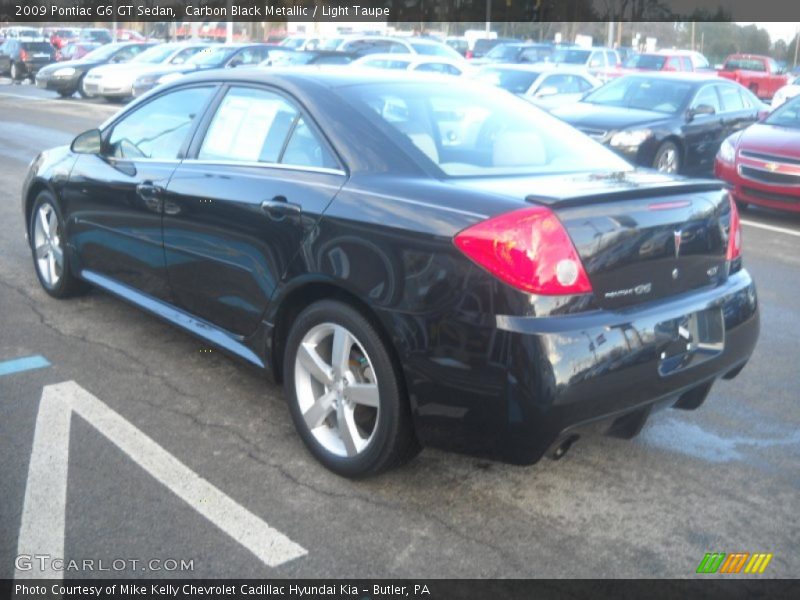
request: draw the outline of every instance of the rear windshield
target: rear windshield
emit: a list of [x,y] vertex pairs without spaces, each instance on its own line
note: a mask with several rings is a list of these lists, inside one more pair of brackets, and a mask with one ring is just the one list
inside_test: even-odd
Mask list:
[[50,53],[53,49],[51,45],[47,42],[22,42],[21,45],[26,51],[41,53]]
[[519,44],[500,44],[493,47],[486,55],[487,58],[499,60],[515,60],[522,48]]
[[741,70],[762,71],[766,71],[765,66],[763,61],[758,59],[730,59],[725,63],[724,68],[726,70]]
[[447,176],[496,176],[594,171],[624,171],[633,168],[617,155],[570,126],[506,92],[475,83],[451,81],[447,83],[419,82],[364,84],[342,87],[337,92],[410,154],[431,162]]
[[632,58],[624,65],[629,68],[635,68],[653,70],[661,70],[666,62],[666,57],[658,55],[650,55],[642,54],[644,55],[639,55]]

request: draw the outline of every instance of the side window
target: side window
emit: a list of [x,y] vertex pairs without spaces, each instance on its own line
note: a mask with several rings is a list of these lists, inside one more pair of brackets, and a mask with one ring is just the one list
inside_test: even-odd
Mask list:
[[593,84],[588,80],[582,77],[576,75],[576,80],[578,88],[581,93],[588,91],[593,88]]
[[744,110],[745,106],[740,93],[738,86],[730,85],[721,85],[717,88],[721,97],[722,107],[725,112],[732,112]]
[[681,57],[681,61],[683,68],[684,71],[693,71],[694,69],[691,59],[688,57]]
[[198,155],[200,160],[232,160],[252,162],[277,163],[287,137],[298,115],[298,111],[279,95],[265,90],[244,87],[230,89],[216,111],[207,132]]
[[713,86],[705,86],[696,95],[692,103],[691,108],[696,108],[701,105],[707,105],[713,107],[716,113],[720,113],[721,109],[717,94]]
[[138,53],[136,47],[125,47],[116,53],[113,57],[113,62],[125,62],[129,60]]
[[608,66],[615,67],[618,63],[618,58],[616,52],[612,51],[606,51],[606,58]]
[[139,108],[114,125],[107,143],[107,155],[120,158],[135,159],[140,158],[169,160],[176,159],[191,127],[193,120],[197,117],[213,91],[214,87],[197,87],[179,90],[159,97]]
[[432,72],[450,75],[459,75],[460,71],[454,67],[446,63],[428,62],[430,63],[420,63],[415,69],[416,71],[425,72]]
[[669,57],[666,61],[665,66],[664,64],[663,70],[668,71],[680,71],[681,67],[679,59],[676,57]]
[[170,60],[170,64],[182,64],[189,58],[198,52],[198,48],[185,48],[179,52]]
[[337,168],[338,164],[325,146],[308,126],[301,116],[297,121],[279,163],[288,165],[327,168]]
[[590,68],[602,67],[604,66],[603,55],[599,52],[592,52],[588,65]]

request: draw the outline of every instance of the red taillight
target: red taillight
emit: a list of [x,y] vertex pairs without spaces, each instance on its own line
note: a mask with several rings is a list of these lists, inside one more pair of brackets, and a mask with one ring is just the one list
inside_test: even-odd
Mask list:
[[737,206],[731,195],[729,195],[730,209],[730,218],[728,240],[728,244],[726,256],[726,261],[731,261],[741,256],[741,225]]
[[22,61],[23,62],[28,60],[28,55],[26,50],[22,49],[20,51],[20,61]]
[[469,50],[467,50],[465,54],[465,58],[468,59],[472,59],[473,57],[473,51]]
[[566,230],[554,213],[547,208],[536,206],[515,211],[491,218],[468,228],[457,234],[454,239],[454,244],[472,260],[506,283],[529,293],[545,295],[565,295],[591,293],[592,287],[580,258]]

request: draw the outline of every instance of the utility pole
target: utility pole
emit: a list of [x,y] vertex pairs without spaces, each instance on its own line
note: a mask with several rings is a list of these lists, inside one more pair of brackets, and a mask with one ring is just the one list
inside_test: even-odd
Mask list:
[[607,40],[606,47],[613,47],[614,39],[614,31],[615,21],[608,21],[608,29]]
[[695,25],[696,25],[695,21],[691,21],[691,50],[694,52],[696,48],[695,43]]
[[796,67],[798,63],[798,46],[800,46],[800,24],[796,29],[796,33],[794,41],[795,41],[794,58],[793,63],[793,67]]
[[491,31],[491,14],[492,0],[486,0],[486,18],[485,29],[486,37],[488,38]]

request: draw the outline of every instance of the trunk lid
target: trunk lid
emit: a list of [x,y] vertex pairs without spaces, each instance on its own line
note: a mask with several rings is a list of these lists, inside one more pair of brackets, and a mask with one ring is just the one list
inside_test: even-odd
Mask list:
[[[730,207],[727,195],[716,183],[687,183],[663,187],[640,186],[630,189],[563,198],[550,204],[573,240],[592,284],[597,304],[604,308],[619,308],[717,284],[727,276],[725,260],[727,247]],[[527,200],[537,202],[536,196],[529,196]]]
[[[726,258],[730,209],[729,198],[719,182],[681,179],[650,172],[625,172],[619,173],[584,175],[564,175],[559,178],[526,178],[527,188],[539,191],[525,196],[527,202],[546,205],[553,210],[567,230],[580,256],[592,285],[598,306],[610,309],[620,308],[718,284],[727,277]],[[505,182],[506,192],[523,189],[522,181]],[[472,185],[483,185],[476,181]]]

